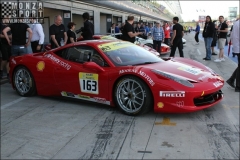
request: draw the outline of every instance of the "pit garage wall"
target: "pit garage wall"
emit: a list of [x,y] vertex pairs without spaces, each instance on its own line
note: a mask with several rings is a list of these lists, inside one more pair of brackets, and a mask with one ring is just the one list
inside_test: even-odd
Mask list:
[[109,23],[116,22],[117,20],[116,16],[117,17],[121,17],[122,22],[126,22],[125,21],[130,14],[134,16],[136,21],[140,20],[140,16],[129,13],[114,10],[109,8],[105,8],[100,6],[95,6],[90,4],[66,1],[44,1],[44,10],[45,24],[43,24],[45,36],[45,43],[49,43],[49,29],[50,25],[54,24],[54,16],[57,15],[62,15],[63,18],[64,16],[63,12],[69,12],[70,14],[70,18],[68,19],[63,19],[63,25],[64,23],[66,27],[67,23],[65,22],[73,21],[77,24],[75,29],[78,29],[83,26],[83,22],[82,15],[85,12],[89,12],[90,16],[93,16],[94,30],[95,34],[106,34],[109,25],[107,22],[107,16],[105,15],[112,15],[109,17],[112,17],[112,22]]

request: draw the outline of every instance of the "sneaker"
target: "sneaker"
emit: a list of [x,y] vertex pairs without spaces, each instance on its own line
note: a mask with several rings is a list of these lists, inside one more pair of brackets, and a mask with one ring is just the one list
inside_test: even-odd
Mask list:
[[219,59],[222,61],[225,61],[225,59],[223,58]]
[[199,42],[198,42],[194,45],[199,45]]
[[204,58],[202,59],[207,61],[212,59]]
[[221,59],[217,59],[215,60],[213,61],[215,62],[221,62]]
[[213,55],[217,55],[214,51],[212,54]]
[[226,82],[232,87],[235,88],[234,82],[230,79],[229,78]]

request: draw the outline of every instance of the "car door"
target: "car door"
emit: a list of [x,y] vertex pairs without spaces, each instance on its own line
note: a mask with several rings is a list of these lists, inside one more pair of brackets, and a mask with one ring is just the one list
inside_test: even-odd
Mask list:
[[[98,102],[106,104],[110,104],[109,100],[108,85],[108,73],[103,70],[107,67],[106,63],[98,52],[93,48],[89,46],[79,46],[73,46],[68,48],[62,57],[59,57],[60,61],[60,65],[55,68],[54,73],[56,84],[59,89],[59,93],[60,91],[63,97],[64,96]],[[87,64],[93,64],[97,67],[91,67]],[[68,66],[69,69],[66,69],[62,66]]]

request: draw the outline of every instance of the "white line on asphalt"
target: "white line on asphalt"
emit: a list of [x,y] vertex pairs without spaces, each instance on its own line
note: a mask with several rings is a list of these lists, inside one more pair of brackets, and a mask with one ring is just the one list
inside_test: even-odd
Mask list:
[[23,98],[20,98],[11,102],[6,104],[2,106],[1,105],[1,110],[6,108],[21,101],[27,98],[25,97],[21,97]]
[[197,49],[198,54],[201,55],[201,51],[200,53],[199,49]]

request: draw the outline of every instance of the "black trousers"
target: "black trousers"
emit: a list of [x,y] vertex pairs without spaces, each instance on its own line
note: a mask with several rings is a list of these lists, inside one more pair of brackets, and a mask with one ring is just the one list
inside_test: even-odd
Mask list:
[[196,32],[195,36],[195,40],[198,44],[199,40],[199,32]]
[[182,38],[177,38],[176,40],[176,37],[173,41],[173,43],[171,47],[171,52],[170,57],[174,57],[175,55],[176,48],[178,48],[180,56],[180,57],[184,57],[183,52],[183,47]]
[[42,44],[40,50],[37,50],[37,46],[39,45],[39,41],[33,41],[32,43],[31,41],[31,46],[33,53],[37,53],[42,51],[43,46]]
[[240,53],[236,54],[234,54],[238,56],[238,66],[235,70],[230,78],[230,79],[233,83],[236,78],[236,87],[239,88],[240,88]]
[[157,50],[158,53],[161,53],[161,43],[162,41],[153,40],[153,49]]
[[164,41],[165,44],[168,45],[169,45],[170,41],[170,38],[165,38]]

